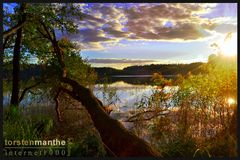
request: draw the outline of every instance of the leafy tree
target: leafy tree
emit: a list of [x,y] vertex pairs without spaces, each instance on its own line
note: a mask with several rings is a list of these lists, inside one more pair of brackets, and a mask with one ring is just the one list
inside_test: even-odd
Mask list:
[[[22,28],[29,37],[25,37],[26,39],[22,49],[30,53],[34,53],[40,60],[44,57],[46,67],[53,69],[53,73],[56,73],[56,81],[51,81],[57,85],[52,87],[57,89],[55,98],[56,104],[56,110],[60,121],[61,118],[58,104],[60,100],[59,97],[60,93],[63,92],[80,102],[86,108],[92,119],[95,126],[98,130],[104,143],[114,155],[121,156],[156,156],[160,154],[148,145],[149,144],[130,133],[123,127],[121,123],[113,119],[107,114],[101,101],[95,97],[90,89],[81,84],[81,79],[77,78],[83,75],[74,75],[79,73],[68,68],[70,66],[67,61],[71,62],[75,55],[74,48],[66,39],[57,39],[56,31],[59,30],[63,32],[72,32],[76,27],[73,22],[74,8],[74,4],[27,4],[30,6],[26,8],[26,17],[29,17],[28,24],[23,26],[31,25],[28,27]],[[38,39],[44,39],[46,43],[43,43],[39,46],[45,46],[34,48],[33,39],[36,43]],[[46,52],[50,52],[49,56],[46,56]],[[127,148],[122,148],[122,146],[127,146]],[[79,61],[81,59],[74,59]],[[18,54],[20,54],[19,50]]]
[[[5,50],[4,55],[4,61],[6,62],[10,60],[11,63],[11,55],[13,55],[13,74],[12,72],[13,81],[11,103],[12,105],[17,106],[19,103],[19,98],[24,96],[19,96],[19,80],[20,64],[27,63],[28,58],[36,56],[39,60],[45,63],[44,60],[53,57],[51,53],[51,48],[48,43],[50,43],[42,37],[41,30],[44,26],[40,24],[52,25],[57,30],[64,32],[75,32],[76,26],[73,19],[82,17],[77,6],[76,8],[73,4],[51,4],[47,5],[43,4],[33,4],[22,3],[20,4],[16,4],[14,8],[14,13],[8,13],[6,8],[4,14],[4,39],[4,47],[9,46],[7,50]],[[15,38],[15,42],[11,41]],[[12,50],[11,44],[13,44],[13,48]]]

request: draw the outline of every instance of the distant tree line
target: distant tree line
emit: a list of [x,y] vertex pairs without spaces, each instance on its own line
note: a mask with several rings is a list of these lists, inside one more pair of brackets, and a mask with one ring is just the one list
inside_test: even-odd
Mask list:
[[120,70],[108,67],[103,67],[95,68],[95,70],[99,77],[113,75],[151,75],[154,73],[160,73],[164,75],[175,75],[180,74],[184,75],[190,72],[193,74],[198,74],[203,72],[203,70],[202,65],[205,63],[201,62],[195,62],[197,63],[185,64],[155,64],[139,66],[133,66],[127,67],[122,70]]
[[[204,72],[202,66],[205,63],[201,62],[195,62],[197,63],[185,64],[155,64],[139,66],[133,66],[127,67],[121,70],[108,67],[98,67],[94,68],[94,69],[100,79],[101,78],[106,76],[117,75],[151,75],[154,73],[160,73],[164,75],[175,75],[180,74],[184,75],[190,72],[193,74],[197,74],[202,73]],[[35,64],[29,64],[22,68],[20,70],[20,79],[23,80],[27,80],[31,78],[35,78],[40,76],[43,71],[43,69],[41,65]],[[5,79],[9,79],[11,75],[11,69],[4,68],[3,74],[3,78]]]
[[[20,68],[20,80],[27,80],[36,78],[41,76],[41,75],[43,71],[42,67],[40,65],[36,64],[29,64],[25,65],[26,66]],[[12,78],[12,69],[9,67],[4,67],[3,70],[3,79],[7,80],[11,80]]]

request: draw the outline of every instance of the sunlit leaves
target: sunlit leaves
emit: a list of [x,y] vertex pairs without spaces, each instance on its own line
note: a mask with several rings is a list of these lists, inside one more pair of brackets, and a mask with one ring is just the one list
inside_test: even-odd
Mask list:
[[[223,144],[228,146],[225,150],[229,149],[230,144],[237,141],[233,139],[231,142],[227,139],[222,138],[219,144],[214,141],[208,141],[208,139],[220,134],[227,134],[229,127],[233,125],[232,116],[234,113],[234,107],[236,107],[236,103],[232,103],[237,99],[237,60],[233,58],[227,58],[215,55],[211,55],[207,64],[201,66],[204,72],[196,75],[191,74],[183,75],[178,75],[176,80],[172,82],[173,85],[177,85],[178,89],[170,95],[165,92],[163,88],[166,87],[164,77],[160,74],[155,73],[152,80],[157,86],[156,91],[149,100],[151,102],[145,108],[151,107],[158,99],[158,102],[172,100],[173,104],[173,110],[170,109],[170,114],[165,116],[157,117],[151,120],[151,123],[144,123],[144,126],[150,126],[149,131],[151,135],[151,143],[160,148],[161,151],[168,155],[170,154],[177,155],[181,152],[181,156],[186,156],[186,155],[199,157],[200,156],[204,156],[208,157],[216,154],[214,150]],[[189,148],[188,143],[195,145]],[[158,107],[164,106],[159,103],[158,103]],[[174,143],[179,140],[182,143]],[[229,98],[231,98],[231,104],[229,102]],[[200,151],[204,148],[204,152]],[[223,153],[216,153],[221,155]],[[187,144],[186,146],[181,144]]]

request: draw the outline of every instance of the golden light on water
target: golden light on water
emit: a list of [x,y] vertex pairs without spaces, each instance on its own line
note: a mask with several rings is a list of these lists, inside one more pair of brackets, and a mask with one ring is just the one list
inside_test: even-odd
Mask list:
[[228,104],[231,105],[235,103],[235,100],[231,98],[228,98]]

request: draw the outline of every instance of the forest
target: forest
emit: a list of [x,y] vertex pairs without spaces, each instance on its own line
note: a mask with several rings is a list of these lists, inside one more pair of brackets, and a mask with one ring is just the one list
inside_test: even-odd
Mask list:
[[[133,66],[124,68],[121,70],[113,68],[107,67],[93,67],[95,74],[99,77],[97,78],[102,78],[117,75],[151,75],[155,73],[160,73],[164,75],[175,75],[180,74],[185,75],[189,73],[190,71],[192,74],[196,74],[203,73],[204,71],[202,67],[201,67],[203,63],[201,62],[197,62],[199,63],[183,64],[167,64],[165,65],[161,64],[157,65],[151,64],[153,65]],[[25,80],[29,79],[33,77],[40,77],[42,69],[41,65],[37,64],[26,64],[25,66],[20,69],[20,79]],[[11,64],[6,63],[2,65],[7,67],[4,67],[3,76],[4,79],[11,79]]]
[[200,66],[204,63],[200,62],[197,62],[199,63],[183,64],[156,64],[137,66],[132,66],[124,68],[121,70],[116,69],[112,68],[102,67],[95,68],[95,72],[96,71],[98,76],[100,77],[106,75],[106,76],[109,75],[151,75],[158,72],[164,75],[175,75],[180,74],[185,75],[190,72],[194,74],[196,74],[204,71],[202,69]]
[[[45,147],[47,154],[36,156],[43,157],[55,156],[86,157],[161,157],[166,158],[171,157],[194,158],[227,157],[237,157],[237,56],[227,57],[220,52],[209,55],[207,63],[200,62],[188,64],[157,64],[127,67],[122,70],[110,68],[95,68],[85,59],[81,56],[81,48],[76,43],[65,36],[59,37],[59,32],[73,34],[77,32],[76,20],[84,22],[84,17],[79,8],[72,3],[61,4],[55,3],[18,3],[11,9],[3,7],[3,29],[3,96],[9,94],[9,103],[3,107],[3,140],[49,140],[53,139],[66,140],[66,148],[60,150],[51,146]],[[110,75],[151,75],[152,87],[150,96],[141,95],[141,100],[134,103],[135,109],[128,112],[125,119],[119,120],[111,116],[114,111],[112,107],[117,100],[117,90],[110,87],[107,81],[101,86],[106,99],[106,102],[95,95],[94,88],[99,77]],[[45,103],[30,104],[28,107],[24,106],[26,101],[38,101],[39,97],[49,102],[51,106],[46,106]],[[13,157],[12,149],[4,143],[4,156]],[[43,150],[39,147],[29,146],[31,152]],[[163,75],[176,75],[176,79],[166,79]],[[18,146],[17,151],[25,151],[24,146]],[[33,56],[38,60],[34,63],[30,62]],[[129,129],[126,124],[133,126]],[[171,91],[166,92],[167,88]]]

